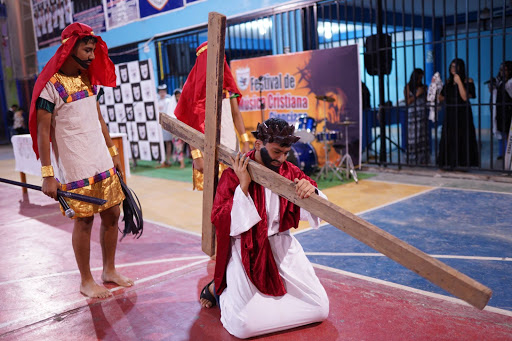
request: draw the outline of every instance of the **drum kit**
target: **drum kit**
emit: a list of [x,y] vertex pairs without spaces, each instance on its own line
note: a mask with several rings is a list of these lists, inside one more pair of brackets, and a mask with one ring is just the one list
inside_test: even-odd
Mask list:
[[[343,134],[335,130],[327,130],[325,123],[322,132],[316,133],[317,121],[313,118],[306,115],[301,115],[297,120],[295,124],[295,135],[300,137],[300,141],[292,145],[288,160],[298,166],[305,173],[309,175],[318,170],[318,161],[316,152],[314,148],[311,144],[315,139],[319,142],[323,143],[326,157],[326,161],[323,167],[319,171],[316,178],[319,179],[322,177],[326,178],[329,173],[335,175],[343,182],[342,175],[343,164],[345,164],[347,180],[350,173],[357,184],[358,180],[351,157],[348,152],[348,126],[358,122],[346,121],[340,123],[345,126],[345,154],[338,163],[334,163],[329,161],[327,156],[333,144],[342,140]],[[326,115],[326,102],[330,103],[335,101],[334,97],[326,96],[316,96],[317,100],[324,102],[324,123],[327,122]]]

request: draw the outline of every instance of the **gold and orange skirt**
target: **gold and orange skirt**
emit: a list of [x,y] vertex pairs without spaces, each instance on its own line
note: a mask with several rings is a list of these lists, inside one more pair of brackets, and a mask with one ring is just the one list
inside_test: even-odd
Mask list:
[[[70,208],[71,208],[75,211],[75,218],[89,217],[106,210],[116,205],[119,205],[125,198],[119,179],[119,178],[115,172],[115,167],[102,173],[90,178],[77,181],[67,184],[61,184],[61,190],[79,194],[103,199],[108,201],[102,205],[97,205],[72,199],[65,198]],[[60,205],[61,212],[64,216],[64,211]]]

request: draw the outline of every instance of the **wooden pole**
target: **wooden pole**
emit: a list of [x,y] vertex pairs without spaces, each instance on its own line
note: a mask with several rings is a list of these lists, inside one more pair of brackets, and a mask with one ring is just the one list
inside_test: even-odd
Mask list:
[[216,146],[220,143],[221,115],[223,84],[226,17],[218,13],[210,12],[208,19],[208,32],[206,90],[205,117],[205,137],[203,153],[204,157],[204,176],[203,199],[202,230],[202,249],[207,255],[211,256],[215,254],[215,228],[211,222],[211,214],[215,192],[218,181],[218,173],[219,169],[218,164]]
[[[22,183],[27,183],[26,178],[26,174],[24,172],[20,172],[20,179]],[[22,194],[26,194],[28,193],[27,188],[23,187],[22,188]]]
[[[416,273],[457,297],[480,309],[484,309],[493,292],[487,287],[408,244],[357,216],[318,196],[314,195],[306,199],[301,199],[296,196],[294,183],[252,160],[247,167],[254,181],[328,222],[334,226]],[[202,150],[204,146],[204,136],[196,130],[177,120],[166,115],[160,115],[160,122],[162,127],[186,142]],[[236,152],[219,144],[217,151],[219,161],[231,166],[231,157],[235,158]]]

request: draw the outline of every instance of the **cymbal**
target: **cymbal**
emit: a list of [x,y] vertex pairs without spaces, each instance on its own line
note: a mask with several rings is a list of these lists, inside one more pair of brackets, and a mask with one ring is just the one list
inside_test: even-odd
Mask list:
[[317,95],[315,96],[317,100],[319,100],[329,102],[334,102],[335,100],[335,98],[330,96],[322,95]]

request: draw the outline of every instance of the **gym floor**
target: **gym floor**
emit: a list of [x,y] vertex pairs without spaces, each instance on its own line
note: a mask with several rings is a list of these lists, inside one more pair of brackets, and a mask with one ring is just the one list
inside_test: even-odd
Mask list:
[[[494,294],[487,307],[481,311],[466,304],[330,225],[313,230],[303,225],[295,232],[330,297],[330,314],[325,322],[256,338],[268,340],[408,340],[512,340],[512,246],[511,231],[512,184],[482,180],[478,177],[458,179],[452,174],[435,172],[410,175],[385,172],[360,182],[329,188],[324,191],[331,201],[396,236],[491,288]],[[64,340],[71,339],[96,340],[236,340],[226,332],[219,321],[219,309],[201,309],[198,300],[199,292],[213,275],[214,262],[200,251],[200,234],[202,193],[192,191],[190,183],[133,174],[127,183],[138,195],[144,211],[145,229],[141,239],[125,238],[118,246],[116,259],[119,270],[135,279],[135,286],[127,289],[107,284],[114,296],[104,300],[84,298],[79,292],[79,276],[71,245],[72,222],[61,215],[56,202],[34,190],[23,196],[20,188],[1,184],[0,211],[2,266],[0,270],[0,338],[8,340]],[[99,219],[95,219],[91,244],[91,265],[95,278],[100,282],[101,266],[101,251],[99,243]],[[0,147],[0,177],[19,180],[19,173],[14,171],[14,161],[8,147]],[[27,175],[27,182],[41,184],[40,178]]]

